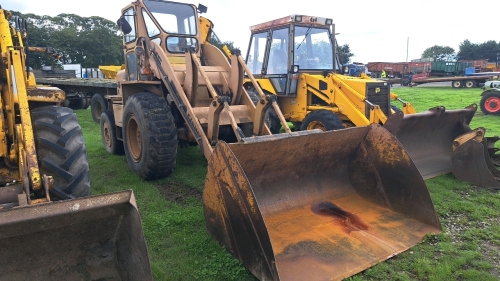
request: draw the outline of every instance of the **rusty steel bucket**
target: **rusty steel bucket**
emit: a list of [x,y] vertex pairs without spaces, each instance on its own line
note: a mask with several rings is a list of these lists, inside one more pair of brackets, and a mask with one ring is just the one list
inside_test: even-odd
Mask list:
[[20,207],[0,211],[0,280],[139,280],[153,280],[140,217],[132,190],[108,194]]
[[408,153],[417,167],[424,179],[430,178],[449,173],[451,172],[450,160],[453,153],[452,144],[455,138],[471,130],[469,125],[477,109],[477,105],[473,104],[464,109],[452,110],[447,110],[442,106],[429,109],[428,111],[414,114],[408,114],[401,117],[395,114],[391,115],[384,127],[393,133]]
[[420,242],[427,233],[441,233],[441,227],[427,188],[414,163],[394,136],[379,124],[326,132],[315,130],[259,137],[240,143],[229,144],[222,142],[217,143],[209,163],[203,196],[205,218],[209,233],[257,277],[262,280],[336,280],[348,277],[404,251]]
[[492,159],[492,151],[495,157],[494,143],[498,141],[498,137],[484,137],[486,129],[484,128],[478,128],[459,137],[455,141],[453,147],[453,153],[451,161],[451,169],[454,176],[460,180],[469,182],[478,186],[496,189],[500,189],[500,171],[496,168],[495,163]]

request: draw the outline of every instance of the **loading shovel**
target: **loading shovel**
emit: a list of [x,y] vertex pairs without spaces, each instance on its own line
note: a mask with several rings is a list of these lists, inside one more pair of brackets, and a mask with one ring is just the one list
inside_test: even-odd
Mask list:
[[441,232],[441,226],[422,176],[406,151],[393,135],[380,125],[374,125],[327,132],[317,130],[305,131],[253,138],[243,143],[228,144],[223,142],[218,143],[209,162],[203,197],[206,225],[211,236],[237,258],[260,280],[337,280],[348,277],[402,252],[419,243],[426,234]]
[[114,193],[19,207],[0,211],[0,280],[131,280],[153,280],[148,254],[140,218],[132,191],[124,191]]

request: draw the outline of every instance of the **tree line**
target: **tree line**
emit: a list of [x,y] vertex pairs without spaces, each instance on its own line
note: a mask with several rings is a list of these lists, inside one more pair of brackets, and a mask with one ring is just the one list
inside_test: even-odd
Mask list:
[[446,46],[435,45],[424,50],[421,57],[424,58],[432,58],[436,61],[444,61],[467,60],[479,60],[486,59],[490,62],[496,62],[500,54],[500,41],[498,42],[491,40],[481,43],[473,43],[467,39],[460,43],[458,53],[452,47]]
[[28,23],[26,43],[30,46],[37,47],[52,47],[60,54],[60,61],[57,61],[47,55],[38,53],[30,52],[28,59],[28,64],[33,68],[38,69],[44,66],[57,66],[60,64],[80,64],[84,67],[97,67],[100,65],[121,65],[123,60],[122,37],[115,22],[97,16],[89,17],[83,17],[73,14],[60,14],[54,17],[31,14],[23,14],[12,10],[13,16],[18,16],[27,20]]
[[[28,65],[35,69],[39,69],[43,66],[52,66],[58,69],[61,64],[80,64],[85,68],[93,68],[102,65],[122,65],[124,60],[122,45],[122,37],[117,25],[113,22],[104,18],[95,16],[89,17],[84,17],[73,14],[60,14],[54,17],[43,15],[44,16],[36,15],[31,13],[25,14],[15,11],[11,11],[13,16],[18,16],[27,20],[28,24],[27,37],[26,41],[27,45],[35,47],[51,47],[59,53],[60,57],[59,62],[44,54],[30,52],[28,59]],[[337,52],[341,64],[348,63],[354,54],[350,52],[349,44],[337,46]],[[221,49],[223,44],[229,45],[230,49],[235,47],[233,41],[227,41],[223,42],[211,42]]]

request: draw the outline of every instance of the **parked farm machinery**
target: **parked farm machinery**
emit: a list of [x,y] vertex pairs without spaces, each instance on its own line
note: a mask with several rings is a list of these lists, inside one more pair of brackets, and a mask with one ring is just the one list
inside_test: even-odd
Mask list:
[[126,191],[90,197],[90,177],[86,149],[81,129],[76,116],[70,108],[60,106],[65,99],[65,93],[57,88],[36,85],[34,76],[26,64],[27,52],[44,50],[27,46],[27,21],[0,8],[0,54],[2,58],[0,112],[0,279],[5,280],[153,280],[140,218],[132,191]]
[[[208,169],[203,195],[206,224],[210,234],[261,280],[290,280],[294,278],[311,280],[336,279],[350,276],[407,249],[416,244],[428,233],[440,233],[441,227],[425,184],[414,163],[394,136],[379,124],[337,131],[325,132],[318,130],[291,132],[274,95],[265,92],[252,76],[251,71],[237,50],[233,50],[229,59],[216,47],[209,44],[213,23],[199,16],[207,7],[173,2],[139,0],[125,7],[118,24],[124,35],[125,69],[117,73],[117,94],[104,96],[109,109],[103,112],[100,120],[103,143],[106,150],[114,154],[125,154],[130,170],[147,180],[165,177],[174,172],[178,146],[197,145],[208,161]],[[285,130],[285,134],[272,134],[264,113],[271,109]],[[175,32],[166,32],[162,25],[163,18],[177,18]],[[254,89],[251,93],[244,87],[244,72]],[[294,227],[283,233],[280,225],[292,223]],[[313,264],[318,266],[313,276],[309,270]]]

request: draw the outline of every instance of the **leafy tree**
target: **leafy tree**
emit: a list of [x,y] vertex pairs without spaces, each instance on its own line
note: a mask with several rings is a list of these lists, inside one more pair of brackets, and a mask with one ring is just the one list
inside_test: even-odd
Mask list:
[[29,14],[24,15],[18,12],[12,12],[12,14],[28,19],[28,46],[44,47],[49,46],[53,48],[62,55],[60,63],[48,57],[44,54],[30,53],[28,64],[34,68],[39,68],[46,65],[69,64],[80,64],[84,67],[97,67],[100,65],[119,65],[123,63],[122,39],[115,23],[106,19],[99,17],[83,17],[73,14],[60,14],[56,17],[44,16]]
[[500,43],[493,40],[490,40],[480,44],[476,43],[472,43],[467,39],[460,43],[459,50],[457,55],[457,59],[462,60],[472,60],[487,59],[491,62],[495,62],[497,59],[497,53],[500,53]]
[[341,46],[339,45],[337,45],[337,54],[339,58],[339,63],[343,65],[346,64],[348,64],[350,62],[350,58],[355,55],[352,53],[348,44],[345,44]]
[[453,61],[456,59],[455,50],[452,48],[448,46],[443,46],[435,45],[433,46],[428,48],[424,50],[421,57],[424,58],[432,58],[436,61]]

